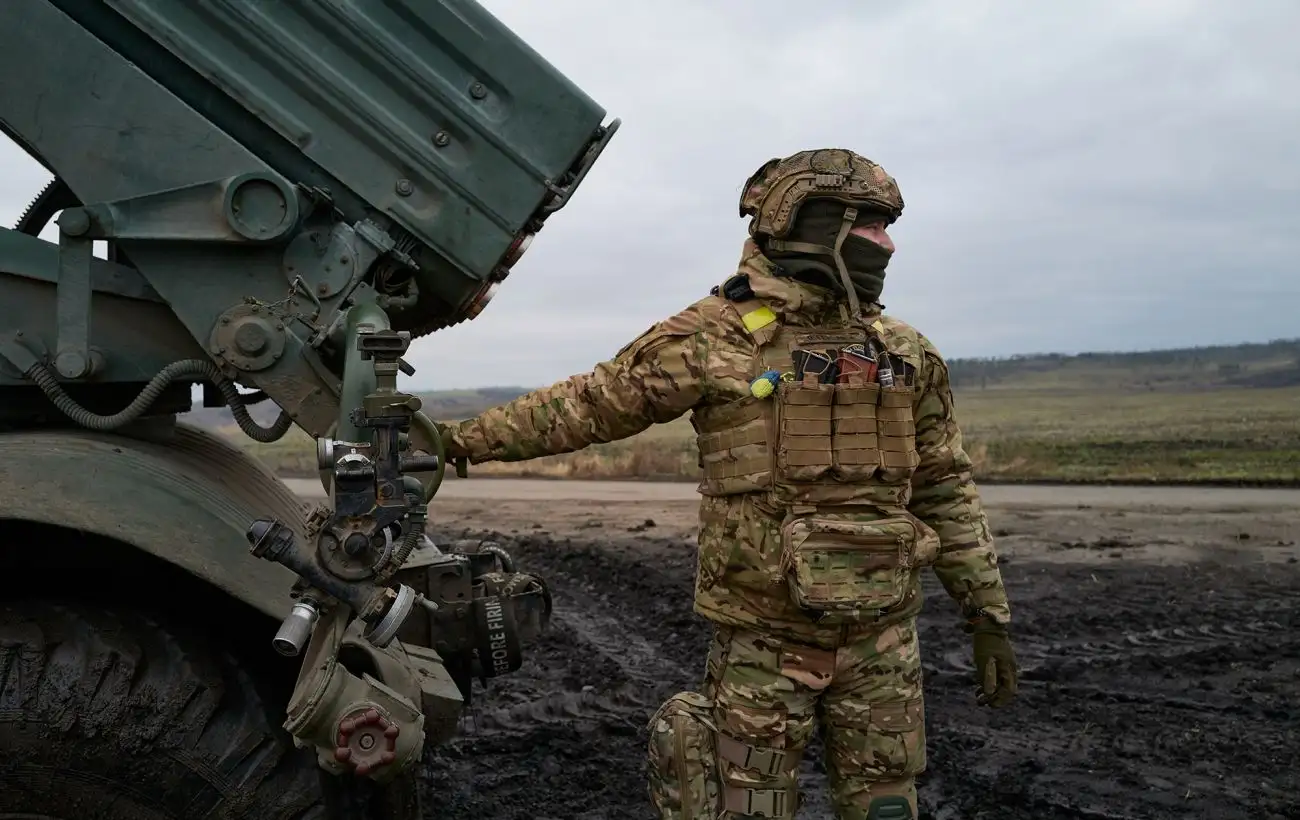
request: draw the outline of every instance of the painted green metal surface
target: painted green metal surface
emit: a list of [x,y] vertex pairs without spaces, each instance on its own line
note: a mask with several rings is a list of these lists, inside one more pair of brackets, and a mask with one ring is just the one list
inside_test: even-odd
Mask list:
[[[117,430],[124,406],[156,399],[144,416],[171,417],[185,407],[191,384],[215,385],[242,411],[235,385],[261,389],[287,416],[262,442],[284,433],[288,419],[313,436],[368,437],[349,417],[376,385],[371,364],[354,349],[360,324],[423,335],[477,317],[536,233],[568,203],[618,127],[592,99],[480,6],[466,0],[6,0],[0,8],[0,104],[0,130],[57,177],[13,231],[0,229],[0,494],[0,515],[90,531],[136,545],[274,616],[283,614],[294,575],[249,555],[244,533],[252,520],[269,516],[301,524],[301,508],[281,483],[230,444],[192,430],[158,442],[78,429],[73,422]],[[58,241],[37,238],[57,211]],[[109,259],[92,258],[93,242],[107,244]]]
[[[24,83],[0,83],[0,128],[58,176],[90,216],[75,215],[78,227],[108,244],[232,379],[263,389],[305,429],[319,436],[339,417],[338,395],[347,352],[336,348],[348,309],[371,301],[385,308],[393,328],[421,335],[475,317],[508,273],[517,247],[568,201],[618,124],[600,125],[605,111],[476,3],[448,0],[216,0],[182,4],[167,0],[28,0],[0,4],[0,76],[24,77]],[[65,378],[107,381],[122,372],[117,351],[103,350],[104,364],[92,373],[86,361],[99,317],[87,309],[86,282],[97,282],[82,242],[64,237],[60,275],[59,372]],[[278,353],[270,362],[233,347],[220,328],[236,319],[229,311],[250,301],[263,307],[261,332]],[[272,219],[281,207],[285,222],[254,242],[236,223]],[[251,178],[264,182],[243,188],[242,212],[216,196]]]
[[258,463],[219,436],[179,425],[174,438],[153,442],[104,433],[46,430],[0,432],[0,519],[21,519],[92,533],[135,546],[185,570],[272,617],[282,618],[292,604],[286,593],[295,578],[289,571],[250,556],[244,536],[249,520],[272,511],[300,532],[304,524],[300,501]]

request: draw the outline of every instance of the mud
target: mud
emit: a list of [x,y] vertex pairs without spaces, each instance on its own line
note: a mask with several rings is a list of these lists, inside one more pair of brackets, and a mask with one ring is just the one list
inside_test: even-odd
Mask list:
[[[1023,669],[1021,697],[1009,708],[992,712],[974,703],[968,644],[941,589],[927,578],[928,603],[922,617],[930,764],[919,785],[924,818],[992,818],[1300,818],[1300,506],[1264,496],[1213,496],[1194,505],[1157,507],[1123,492],[1079,499],[1068,491],[990,505],[1015,610],[1015,638]],[[497,497],[487,503],[449,495],[435,504],[438,538],[493,537],[512,551],[522,568],[545,575],[555,592],[556,616],[550,633],[529,651],[523,669],[480,690],[460,737],[431,757],[427,780],[440,818],[651,818],[644,777],[645,725],[651,711],[672,692],[696,687],[709,629],[689,608],[694,569],[694,508],[689,501],[655,496],[644,502],[572,499],[561,504]],[[804,763],[805,818],[830,818],[817,747]],[[1177,495],[1155,501],[1176,505]]]

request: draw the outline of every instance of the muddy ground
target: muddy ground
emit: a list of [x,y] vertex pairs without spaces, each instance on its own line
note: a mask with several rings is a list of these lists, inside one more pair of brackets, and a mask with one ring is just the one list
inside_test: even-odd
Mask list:
[[[1300,818],[1300,494],[1199,491],[1158,493],[990,488],[990,516],[1000,539],[1005,578],[1015,607],[1014,636],[1024,671],[1021,696],[1013,706],[995,713],[974,705],[968,643],[942,590],[930,581],[922,622],[930,764],[919,791],[926,818],[1220,818]],[[645,490],[646,502],[607,499],[637,497],[636,487],[589,494],[543,482],[518,482],[514,491],[455,481],[434,507],[439,538],[493,537],[510,548],[523,568],[545,575],[555,592],[555,625],[512,677],[495,680],[478,697],[462,736],[435,756],[428,776],[440,818],[651,818],[644,777],[645,725],[651,712],[668,694],[697,685],[709,631],[689,608],[694,569],[693,508],[684,490]],[[806,818],[830,818],[817,748],[805,762]]]

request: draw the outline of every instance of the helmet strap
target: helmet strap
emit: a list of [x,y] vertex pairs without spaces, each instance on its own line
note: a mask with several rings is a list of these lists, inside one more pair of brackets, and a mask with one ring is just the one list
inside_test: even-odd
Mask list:
[[845,211],[833,250],[832,257],[848,299],[852,317],[855,321],[861,314],[861,306],[841,252],[842,246],[857,217],[858,212],[855,207],[848,207]]
[[766,248],[772,251],[808,254],[831,257],[835,265],[840,282],[847,296],[852,319],[856,321],[861,316],[861,305],[841,253],[841,248],[858,216],[858,208],[846,207],[833,248],[811,243],[773,239],[767,239]]

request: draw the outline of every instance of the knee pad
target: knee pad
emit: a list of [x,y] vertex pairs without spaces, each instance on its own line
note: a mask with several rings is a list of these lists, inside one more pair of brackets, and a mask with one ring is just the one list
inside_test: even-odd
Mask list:
[[660,820],[715,820],[722,813],[721,786],[717,758],[716,727],[713,717],[713,701],[694,692],[677,693],[658,708],[649,722],[649,793]]
[[865,820],[913,820],[913,813],[909,802],[904,796],[891,795],[874,798],[869,805]]

